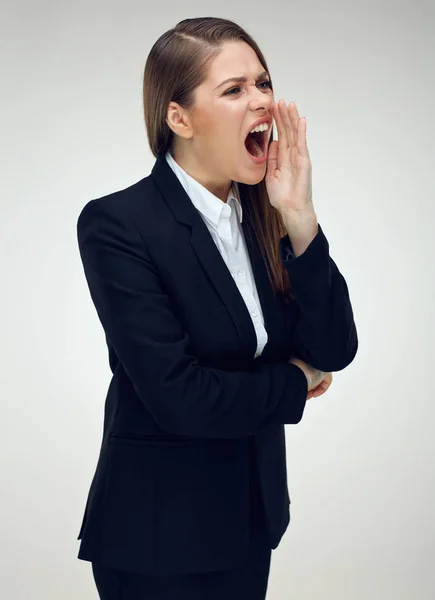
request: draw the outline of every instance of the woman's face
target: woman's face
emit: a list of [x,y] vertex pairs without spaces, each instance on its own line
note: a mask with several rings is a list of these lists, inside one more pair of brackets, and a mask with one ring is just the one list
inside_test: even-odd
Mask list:
[[[266,174],[267,160],[260,164],[252,159],[245,146],[246,136],[255,121],[266,116],[271,117],[271,108],[275,97],[270,87],[269,78],[253,49],[244,42],[226,42],[210,67],[207,79],[196,89],[196,103],[188,121],[188,127],[179,130],[182,138],[176,146],[174,156],[184,169],[224,201],[232,180],[253,185],[262,180]],[[271,122],[266,134],[265,150],[273,127]],[[225,81],[235,77],[246,77],[246,81]]]

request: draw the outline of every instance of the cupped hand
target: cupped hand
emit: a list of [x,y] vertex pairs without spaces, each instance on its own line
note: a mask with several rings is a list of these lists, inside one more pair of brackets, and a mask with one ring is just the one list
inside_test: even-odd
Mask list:
[[312,167],[307,145],[306,134],[306,121],[304,117],[300,118],[296,104],[292,102],[287,106],[284,100],[280,99],[274,106],[272,110],[278,132],[278,140],[271,141],[268,151],[267,166],[265,180],[270,202],[276,209],[284,213],[305,214],[314,212],[312,201]]

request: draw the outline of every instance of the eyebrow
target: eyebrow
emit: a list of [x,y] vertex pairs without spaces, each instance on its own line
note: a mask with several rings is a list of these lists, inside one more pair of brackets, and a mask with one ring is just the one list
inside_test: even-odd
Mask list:
[[[244,83],[247,81],[247,77],[235,77],[229,78],[220,83],[215,89],[219,88],[225,84],[232,81],[240,83]],[[269,75],[267,71],[263,71],[257,78],[257,81],[262,78]]]

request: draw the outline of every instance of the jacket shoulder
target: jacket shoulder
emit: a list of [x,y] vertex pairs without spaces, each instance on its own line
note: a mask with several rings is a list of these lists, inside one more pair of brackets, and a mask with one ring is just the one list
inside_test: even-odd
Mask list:
[[135,224],[147,222],[154,226],[156,220],[156,216],[159,212],[156,206],[164,203],[158,203],[159,197],[159,192],[151,176],[148,176],[123,189],[89,200],[83,207],[80,212],[77,219],[77,227],[80,227],[80,223],[96,211],[100,213],[107,213],[121,220],[126,220]]

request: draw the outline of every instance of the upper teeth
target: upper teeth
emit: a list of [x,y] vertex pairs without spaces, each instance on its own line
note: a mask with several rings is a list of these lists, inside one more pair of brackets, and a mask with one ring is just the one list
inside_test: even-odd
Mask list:
[[264,131],[268,130],[268,125],[267,123],[263,123],[263,124],[258,125],[253,129],[249,132],[251,133]]

